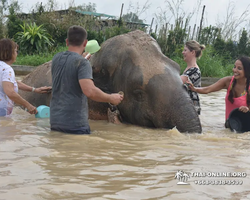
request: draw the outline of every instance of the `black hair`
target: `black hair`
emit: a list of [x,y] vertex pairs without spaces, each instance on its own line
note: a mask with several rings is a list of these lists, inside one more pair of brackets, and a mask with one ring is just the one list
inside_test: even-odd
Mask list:
[[[250,78],[250,58],[247,56],[240,56],[237,60],[241,61],[241,62],[243,66],[245,76],[246,80],[246,87],[245,89],[247,93],[247,105],[249,108],[250,104],[250,94],[249,90]],[[234,79],[232,84],[232,88],[229,93],[228,100],[232,103],[234,103],[234,93],[233,89],[236,84],[237,80],[235,79]]]

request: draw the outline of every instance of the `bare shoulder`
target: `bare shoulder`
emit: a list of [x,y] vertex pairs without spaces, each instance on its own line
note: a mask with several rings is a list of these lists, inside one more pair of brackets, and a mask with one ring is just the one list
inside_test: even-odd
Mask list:
[[215,91],[223,89],[227,89],[230,83],[232,77],[228,76],[226,77],[224,77],[220,79],[215,83],[211,85],[211,86]]
[[220,79],[225,86],[225,90],[226,89],[228,88],[232,78],[232,76],[229,76],[225,77],[221,79]]

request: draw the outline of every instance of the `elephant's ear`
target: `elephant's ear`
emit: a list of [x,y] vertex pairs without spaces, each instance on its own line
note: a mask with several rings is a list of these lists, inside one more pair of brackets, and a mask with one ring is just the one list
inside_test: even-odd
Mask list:
[[107,93],[112,93],[110,92],[111,90],[110,79],[110,75],[108,71],[104,68],[100,68],[102,69],[97,71],[93,70],[93,77],[96,88],[97,87],[103,91]]

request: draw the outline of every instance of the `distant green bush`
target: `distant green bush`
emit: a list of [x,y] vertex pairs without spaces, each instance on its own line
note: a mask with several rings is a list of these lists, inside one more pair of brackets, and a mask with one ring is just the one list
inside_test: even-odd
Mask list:
[[66,51],[67,49],[67,47],[65,46],[63,47],[59,47],[52,52],[48,53],[42,53],[30,55],[24,55],[22,54],[17,56],[16,63],[15,61],[14,65],[19,65],[34,66],[38,66],[42,64],[51,60],[52,60],[53,56],[57,53],[62,51]]
[[22,31],[16,33],[16,41],[19,45],[19,47],[23,54],[25,53],[26,54],[33,55],[34,53],[45,52],[49,51],[49,48],[53,46],[54,41],[51,37],[47,30],[43,28],[43,25],[37,26],[35,22],[33,23],[20,25],[20,26],[22,29]]
[[[202,57],[197,62],[200,68],[203,77],[217,77],[219,78],[232,75],[232,69],[234,65],[235,64],[231,62],[231,59],[225,66],[224,61],[225,63],[224,58],[217,54],[215,54],[213,49],[211,46],[207,46],[203,53]],[[18,55],[17,59],[14,65],[38,66],[45,63],[46,62],[50,61],[56,53],[67,50],[67,46],[63,46],[59,47],[54,51],[50,53],[43,53],[31,55]],[[179,48],[175,50],[175,56],[170,58],[179,64],[181,68],[181,70],[180,74],[182,74],[186,67],[186,64],[181,53],[183,49],[179,47]]]

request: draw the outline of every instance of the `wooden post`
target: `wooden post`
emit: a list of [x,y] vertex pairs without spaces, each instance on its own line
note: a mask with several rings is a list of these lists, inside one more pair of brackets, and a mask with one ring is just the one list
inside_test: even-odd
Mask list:
[[198,40],[198,35],[200,31],[200,27],[197,27],[197,31],[195,40],[199,41]]
[[175,25],[175,29],[176,27],[178,29],[180,24],[179,21],[179,19],[176,19]]
[[155,29],[155,35],[157,32],[157,28],[158,26],[156,24]]
[[124,3],[122,3],[122,5],[120,14],[120,18],[121,20],[123,9]]
[[154,19],[153,17],[151,23],[149,33],[150,35],[152,31],[152,27]]
[[166,23],[165,28],[165,37],[167,37],[168,29],[168,23]]
[[188,18],[186,18],[184,29],[186,31],[188,23]]
[[167,37],[167,32],[168,24],[166,23],[164,30],[164,39],[168,38]]
[[199,41],[202,28],[202,25],[204,13],[205,9],[205,5],[204,4],[202,14],[200,22],[200,26],[198,34],[198,41]]
[[161,37],[162,39],[163,35],[164,25],[160,28],[159,33],[159,37]]
[[188,41],[190,37],[191,26],[189,26],[187,38]]
[[196,27],[196,25],[195,23],[193,30],[192,36],[191,39],[193,40],[194,39],[194,35]]
[[206,39],[206,43],[208,44],[212,41],[209,40],[211,40],[212,32],[212,27],[210,24],[209,28]]
[[121,12],[120,13],[120,17],[118,21],[119,28],[122,24],[122,16],[123,8],[124,4],[122,2]]
[[180,30],[181,29],[183,29],[183,20],[181,20]]

